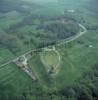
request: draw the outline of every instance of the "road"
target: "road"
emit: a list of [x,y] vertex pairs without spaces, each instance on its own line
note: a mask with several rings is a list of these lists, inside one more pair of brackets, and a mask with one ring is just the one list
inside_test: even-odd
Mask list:
[[[78,25],[85,31],[80,32],[76,35],[66,39],[59,41],[58,41],[56,45],[60,45],[71,42],[75,40],[83,35],[87,32],[87,29],[81,24]],[[33,49],[23,54],[16,58],[9,61],[5,63],[0,66],[1,67],[5,66],[11,63],[17,59],[21,58],[20,57],[30,53],[36,51],[46,48],[46,47],[43,48]]]
[[78,25],[85,31],[80,32],[76,35],[66,39],[62,40],[57,43],[57,45],[60,45],[71,42],[75,40],[83,35],[87,32],[87,29],[81,24]]

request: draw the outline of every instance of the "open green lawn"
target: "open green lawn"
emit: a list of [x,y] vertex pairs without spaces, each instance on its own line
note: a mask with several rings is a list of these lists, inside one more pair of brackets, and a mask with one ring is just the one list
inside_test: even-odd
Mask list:
[[57,67],[58,63],[60,63],[58,54],[54,51],[44,51],[40,53],[40,58],[42,62],[46,68],[46,70],[51,69],[51,67],[55,67],[53,68]]

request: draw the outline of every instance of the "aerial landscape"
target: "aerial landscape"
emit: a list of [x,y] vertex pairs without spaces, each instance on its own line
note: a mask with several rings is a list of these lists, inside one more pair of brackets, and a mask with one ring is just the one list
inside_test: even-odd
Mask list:
[[98,0],[0,0],[0,100],[98,100],[98,5]]

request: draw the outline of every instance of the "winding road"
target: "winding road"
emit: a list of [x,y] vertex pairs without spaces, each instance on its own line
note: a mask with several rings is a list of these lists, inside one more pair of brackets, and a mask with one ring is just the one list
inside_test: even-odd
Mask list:
[[60,41],[56,44],[59,45],[60,45],[71,42],[75,40],[83,35],[87,32],[87,29],[81,24],[78,25],[84,30],[82,31],[81,31],[76,35],[63,40]]
[[[76,35],[66,39],[59,41],[56,42],[58,43],[54,45],[58,45],[58,46],[63,44],[71,42],[75,40],[83,35],[87,32],[87,29],[81,24],[78,25],[84,30],[82,31],[81,31]],[[25,56],[25,55],[30,53],[36,51],[46,48],[46,47],[43,48],[33,49],[23,54],[18,57],[7,62],[1,65],[0,68],[9,64],[13,62],[17,59],[18,59],[23,56]],[[50,47],[49,45],[48,47]],[[52,46],[53,46],[53,45],[52,44]]]

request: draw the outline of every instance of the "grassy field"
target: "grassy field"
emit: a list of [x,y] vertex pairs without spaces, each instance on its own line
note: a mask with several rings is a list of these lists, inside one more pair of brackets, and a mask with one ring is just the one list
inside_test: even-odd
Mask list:
[[[47,72],[47,67],[52,66],[56,66],[56,65],[58,62],[58,55],[53,51],[49,52],[43,51],[42,52],[33,54],[33,55],[32,59],[28,62],[30,66],[34,72],[38,79],[38,82],[33,82],[29,76],[19,69],[17,67],[15,64],[10,64],[6,66],[2,67],[0,67],[0,83],[5,84],[10,84],[15,87],[16,90],[17,88],[17,91],[28,91],[31,87],[33,90],[36,85],[36,87],[39,86],[44,88],[42,89],[48,90],[48,89],[52,90],[56,89],[59,90],[63,88],[68,85],[73,85],[77,79],[83,75],[83,73],[90,70],[93,64],[94,65],[98,60],[98,29],[96,30],[88,30],[88,32],[84,35],[71,43],[60,45],[62,46],[56,46],[56,49],[59,53],[61,57],[61,61],[59,67],[59,73],[54,77],[53,77],[48,73]],[[76,21],[79,22],[80,22],[86,27],[90,26],[91,27],[97,24],[98,23],[98,19],[96,18],[95,13],[90,11],[87,9],[83,7],[81,7],[78,9],[77,10],[78,6],[66,6],[65,8],[65,5],[61,3],[59,7],[58,8],[58,4],[50,4],[50,6],[46,9],[45,10],[45,5],[43,8],[35,10],[32,14],[52,17],[64,14],[64,10],[66,16],[70,16],[78,20]],[[20,34],[24,36],[23,39],[18,40],[21,41],[21,48],[22,50],[15,56],[17,56],[24,53],[29,50],[36,47],[35,44],[41,40],[38,37],[36,40],[36,33],[40,33],[38,32],[40,31],[36,30],[36,26],[41,22],[39,20],[35,20],[35,22],[31,22],[35,24],[33,25],[23,25],[22,27],[18,28],[18,32],[15,32],[18,33],[20,36]],[[12,25],[21,22],[25,16],[18,14],[20,13],[13,12],[9,12],[11,13],[7,13],[7,17],[1,18],[0,19],[0,29],[1,33],[3,31]],[[0,64],[1,64],[15,57],[12,52],[8,49],[1,46],[0,49]],[[75,9],[75,13],[70,13],[66,11],[69,9]],[[28,45],[26,45],[26,43],[32,38],[32,36],[34,41],[30,41],[32,42]],[[10,33],[13,34],[17,35],[14,33]],[[81,4],[77,4],[75,5],[79,5]],[[24,43],[25,40],[25,44]]]
[[[9,65],[2,67],[0,67],[0,84],[5,84],[3,85],[11,84],[17,91],[21,91],[20,92],[29,87],[28,85],[33,84],[32,80],[23,72],[16,67],[17,66],[13,64],[9,64]],[[17,88],[18,87],[20,88]]]
[[57,68],[58,63],[60,63],[58,54],[54,51],[43,51],[42,53],[41,51],[40,58],[46,69],[46,71],[52,70],[50,69],[53,68],[54,70],[56,66]]

